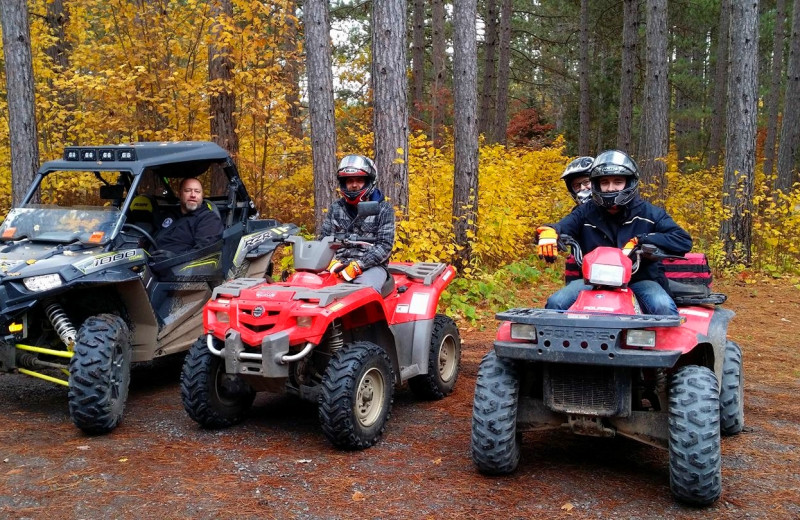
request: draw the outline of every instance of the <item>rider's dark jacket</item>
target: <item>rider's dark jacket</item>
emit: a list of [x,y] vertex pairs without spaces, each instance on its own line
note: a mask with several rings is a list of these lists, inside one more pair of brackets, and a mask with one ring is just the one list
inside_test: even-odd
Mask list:
[[376,187],[370,198],[371,201],[379,201],[379,214],[358,218],[356,205],[349,204],[342,198],[332,203],[325,216],[319,238],[345,232],[348,237],[356,240],[360,237],[374,239],[372,246],[367,248],[357,247],[347,247],[337,250],[336,258],[345,263],[355,259],[363,270],[376,266],[386,266],[394,244],[395,230],[395,216],[393,207]]
[[[599,246],[607,246],[621,248],[632,238],[637,237],[641,244],[653,244],[669,254],[682,255],[690,251],[692,246],[692,240],[689,234],[670,217],[665,210],[637,197],[618,213],[613,215],[603,208],[592,202],[581,205],[553,226],[558,233],[570,235],[577,240],[584,255]],[[668,285],[661,262],[648,261],[643,259],[638,271],[632,277],[631,282],[648,279],[656,281],[669,292]]]
[[212,210],[210,202],[203,200],[197,209],[183,214],[178,211],[168,215],[158,224],[159,229],[155,237],[159,250],[166,250],[178,254],[184,253],[194,249],[201,249],[221,240],[224,228],[219,215]]

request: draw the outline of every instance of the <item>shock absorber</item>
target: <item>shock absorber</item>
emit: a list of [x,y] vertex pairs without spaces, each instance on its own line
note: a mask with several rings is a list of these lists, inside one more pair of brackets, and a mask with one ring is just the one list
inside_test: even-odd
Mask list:
[[60,304],[53,302],[45,306],[45,312],[56,332],[66,346],[70,349],[73,347],[77,334],[76,330]]
[[331,322],[331,331],[329,341],[329,346],[332,354],[336,353],[343,345],[344,341],[340,323],[338,319]]

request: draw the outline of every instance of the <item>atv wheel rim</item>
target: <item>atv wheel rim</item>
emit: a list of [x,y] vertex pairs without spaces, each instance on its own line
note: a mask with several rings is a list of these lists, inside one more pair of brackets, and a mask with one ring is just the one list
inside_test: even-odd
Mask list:
[[378,420],[381,415],[383,406],[385,387],[385,383],[383,375],[377,368],[370,368],[362,377],[358,385],[355,404],[355,408],[356,418],[363,427],[370,427]]
[[121,390],[120,389],[122,379],[123,381],[124,367],[125,363],[123,349],[121,345],[116,345],[113,350],[110,373],[109,388],[110,398],[112,402],[116,403],[119,399]]
[[439,374],[442,380],[446,382],[451,380],[455,375],[457,368],[457,347],[455,337],[448,334],[442,341],[439,349],[438,364]]

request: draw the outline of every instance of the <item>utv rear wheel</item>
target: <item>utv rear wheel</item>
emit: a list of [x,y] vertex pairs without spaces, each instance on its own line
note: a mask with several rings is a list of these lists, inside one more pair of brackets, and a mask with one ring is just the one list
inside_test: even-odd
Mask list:
[[478,370],[474,398],[471,443],[472,459],[479,471],[486,474],[505,474],[513,472],[518,466],[520,455],[519,436],[516,430],[519,388],[519,382],[516,369],[511,361],[498,357],[493,349],[484,356]]
[[459,371],[461,352],[461,341],[458,329],[452,319],[444,315],[435,315],[429,348],[427,373],[419,375],[409,379],[409,386],[415,395],[424,399],[441,399],[452,392],[456,383]]
[[721,434],[726,436],[738,434],[742,431],[744,425],[742,356],[740,347],[734,341],[727,341],[725,349],[720,387],[720,428]]
[[673,494],[680,501],[697,506],[709,505],[718,499],[721,493],[721,459],[719,413],[719,391],[716,377],[709,368],[697,366],[686,366],[681,368],[671,377],[669,393],[669,451],[670,487]]
[[129,329],[124,320],[118,316],[109,314],[100,314],[86,319],[80,329],[75,340],[74,353],[69,364],[69,387],[68,396],[70,415],[75,425],[88,434],[102,434],[112,431],[121,421],[129,389],[131,357]]
[[206,344],[207,339],[204,335],[192,345],[185,359],[181,376],[181,396],[184,407],[189,416],[203,427],[211,429],[228,427],[241,422],[252,405],[256,392],[238,375],[226,374],[224,361],[209,350]]
[[347,449],[364,449],[376,444],[384,431],[391,409],[394,385],[394,379],[391,361],[384,350],[371,342],[359,341],[344,346],[333,356],[324,373],[319,405],[319,417],[322,429],[328,439],[337,447]]

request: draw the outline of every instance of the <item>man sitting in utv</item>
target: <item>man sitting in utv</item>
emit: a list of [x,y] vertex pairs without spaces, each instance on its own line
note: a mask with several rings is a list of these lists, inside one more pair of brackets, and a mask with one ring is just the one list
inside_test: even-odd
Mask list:
[[155,237],[158,248],[158,253],[166,251],[166,256],[172,256],[207,247],[221,240],[224,228],[219,215],[213,211],[211,203],[203,200],[203,186],[197,178],[187,178],[182,180],[179,189],[179,210],[167,215],[159,224],[159,229]]
[[[539,227],[537,252],[540,257],[550,261],[555,260],[557,253],[556,243],[559,234],[567,234],[576,239],[585,254],[600,246],[619,247],[629,254],[637,244],[652,244],[670,254],[682,255],[690,251],[692,244],[691,236],[683,229],[662,209],[640,198],[638,192],[640,173],[638,166],[626,153],[615,150],[602,152],[594,161],[590,173],[593,203],[579,205],[568,215],[555,224]],[[629,285],[646,314],[678,315],[677,308],[668,291],[668,286],[662,263],[642,259],[638,271],[634,273]],[[546,308],[567,310],[576,300],[580,291],[592,288],[581,280],[574,280],[548,298]]]
[[[377,187],[377,172],[373,160],[361,155],[347,155],[341,161],[337,170],[337,177],[342,197],[331,204],[323,222],[319,238],[344,233],[359,240],[369,239],[370,247],[352,246],[338,249],[328,268],[330,272],[349,282],[371,286],[379,293],[389,275],[386,267],[394,244],[395,228],[395,217],[393,208]],[[366,201],[379,201],[379,212],[375,215],[357,217],[357,204]]]

